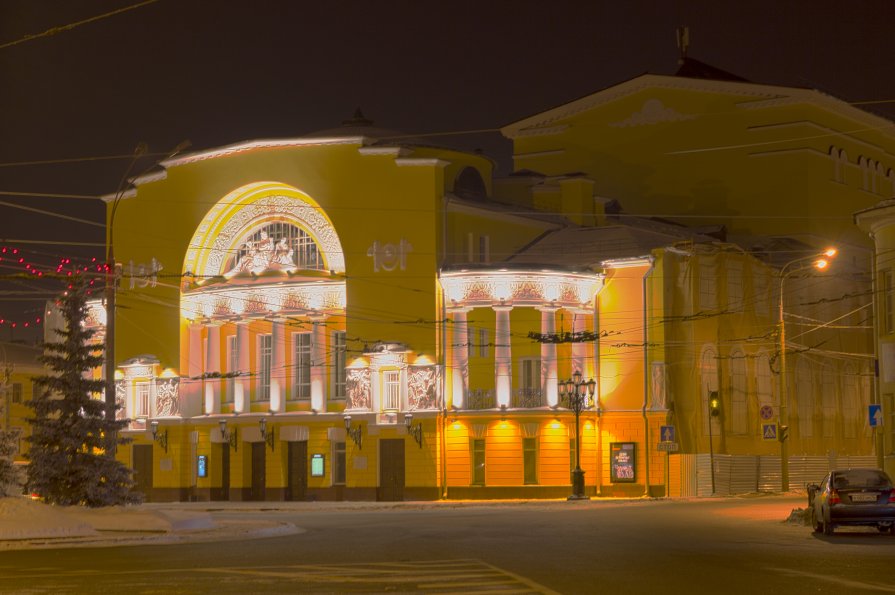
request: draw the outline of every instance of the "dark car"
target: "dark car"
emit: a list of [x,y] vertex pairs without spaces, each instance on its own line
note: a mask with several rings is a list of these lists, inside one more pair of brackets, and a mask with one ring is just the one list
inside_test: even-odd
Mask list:
[[815,484],[808,485],[809,506],[815,531],[830,536],[837,526],[876,526],[880,532],[895,532],[895,488],[890,478],[883,470],[865,468],[832,470],[819,485]]

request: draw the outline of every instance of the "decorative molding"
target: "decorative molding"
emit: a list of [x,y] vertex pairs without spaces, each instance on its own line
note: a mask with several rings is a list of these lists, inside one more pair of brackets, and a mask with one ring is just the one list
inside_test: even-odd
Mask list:
[[162,161],[161,165],[166,168],[170,168],[211,159],[229,156],[258,149],[268,149],[328,145],[339,145],[350,144],[363,145],[373,140],[363,136],[347,136],[345,137],[332,137],[260,140],[246,141],[202,152],[191,153]]
[[235,285],[216,286],[183,293],[181,297],[181,315],[187,320],[208,319],[231,319],[245,316],[300,315],[310,314],[324,310],[344,310],[346,306],[346,287],[344,281],[318,281],[241,286]]
[[155,383],[155,405],[156,417],[168,417],[179,416],[181,412],[179,393],[180,378],[156,378]]
[[371,410],[372,404],[372,386],[371,381],[372,373],[369,367],[363,368],[351,368],[347,370],[346,377],[346,393],[347,398],[346,409],[367,411]]
[[515,306],[542,306],[547,304],[567,308],[580,308],[591,305],[595,296],[602,288],[603,276],[598,274],[559,273],[542,271],[480,271],[442,272],[441,281],[448,304],[461,307],[503,304]]
[[691,114],[684,114],[664,105],[661,100],[654,98],[646,100],[639,111],[633,113],[626,119],[616,122],[611,122],[607,125],[611,127],[632,127],[691,120],[698,116]]
[[440,406],[440,367],[433,365],[427,366],[413,366],[408,369],[408,407],[409,411],[422,410],[437,410]]

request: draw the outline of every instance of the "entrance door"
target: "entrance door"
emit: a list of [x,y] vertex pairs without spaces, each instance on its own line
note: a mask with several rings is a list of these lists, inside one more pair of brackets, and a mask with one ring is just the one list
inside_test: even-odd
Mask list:
[[284,442],[288,445],[287,456],[287,483],[286,500],[293,501],[302,501],[306,499],[306,492],[308,472],[307,469],[307,441],[301,441],[299,442]]
[[405,460],[404,451],[405,441],[401,439],[384,439],[379,441],[380,449],[380,477],[378,493],[378,501],[402,501],[404,497],[403,491],[405,483]]
[[215,462],[212,464],[218,464],[221,466],[212,473],[213,476],[220,475],[220,488],[213,487],[211,499],[226,501],[230,499],[230,445],[226,442],[215,445],[215,450],[219,452],[219,456],[215,457]]
[[144,496],[145,501],[150,501],[153,482],[153,445],[148,445],[134,444],[132,452],[133,456],[134,482],[135,480],[134,491],[141,492]]
[[252,465],[251,476],[252,478],[250,500],[255,501],[262,501],[265,499],[266,477],[265,469],[266,461],[266,442],[251,442],[252,450],[251,457]]

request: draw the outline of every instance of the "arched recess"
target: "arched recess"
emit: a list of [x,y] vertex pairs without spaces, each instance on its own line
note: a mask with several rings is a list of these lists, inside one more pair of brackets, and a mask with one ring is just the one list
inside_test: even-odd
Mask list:
[[211,208],[195,231],[184,259],[183,272],[186,276],[194,275],[199,278],[210,278],[224,274],[226,266],[244,238],[254,230],[273,222],[282,222],[302,228],[317,245],[321,253],[327,270],[337,273],[345,273],[345,260],[340,240],[332,223],[318,203],[297,188],[277,182],[265,181],[245,185],[230,192]]

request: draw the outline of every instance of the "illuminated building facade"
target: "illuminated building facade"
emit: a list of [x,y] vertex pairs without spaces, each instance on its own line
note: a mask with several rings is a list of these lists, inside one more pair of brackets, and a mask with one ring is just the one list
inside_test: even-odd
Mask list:
[[[731,81],[645,76],[509,126],[518,173],[492,181],[491,162],[481,156],[404,141],[362,122],[306,138],[248,142],[169,159],[122,198],[115,219],[115,253],[122,264],[116,321],[117,396],[134,442],[120,452],[137,471],[138,487],[154,499],[408,499],[412,498],[568,497],[578,449],[588,495],[650,495],[703,493],[705,461],[717,473],[747,463],[757,489],[780,489],[780,443],[767,432],[788,405],[789,453],[805,464],[791,472],[794,487],[819,462],[874,454],[863,411],[873,398],[871,340],[864,327],[869,302],[863,264],[868,244],[852,224],[833,221],[873,202],[893,178],[883,164],[895,151],[889,132],[843,133],[874,117],[818,93]],[[811,253],[832,238],[848,256],[835,275],[780,277],[784,262]],[[576,372],[597,381],[597,391],[581,416],[581,437],[557,386]],[[778,305],[782,288],[787,329],[788,389],[781,393]],[[806,195],[822,218],[798,220]],[[730,151],[681,153],[683,138],[688,149],[731,145]],[[836,147],[823,146],[817,128],[834,131]],[[708,403],[714,393],[721,399],[721,415],[711,416]],[[880,148],[871,156],[852,159],[867,144]]]

